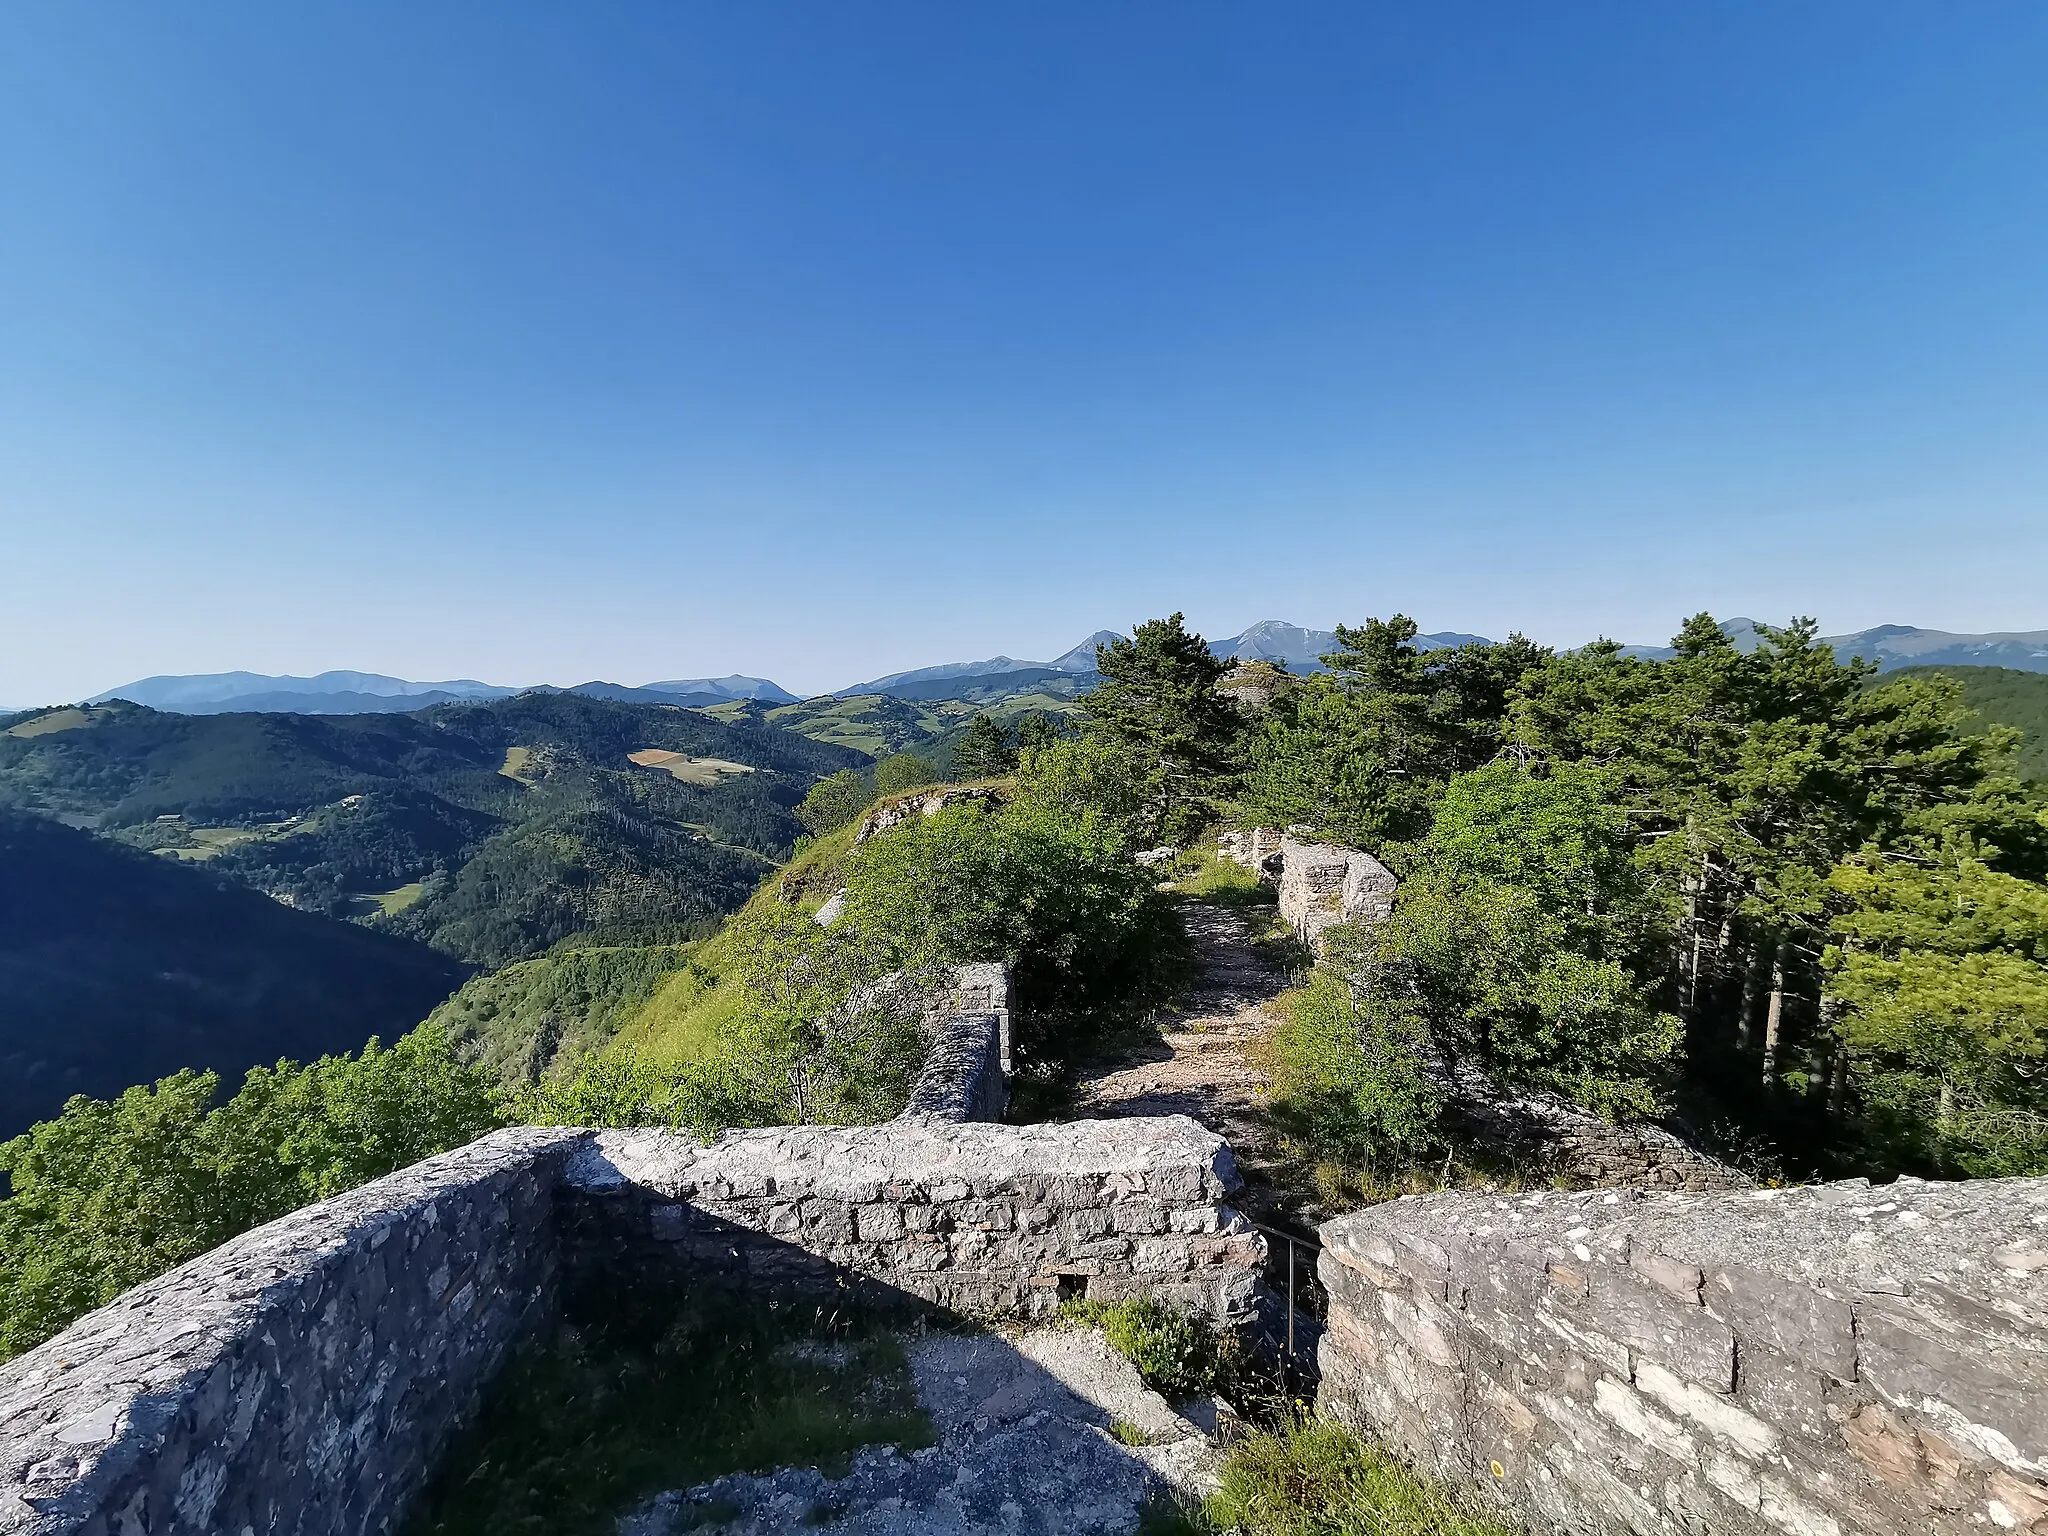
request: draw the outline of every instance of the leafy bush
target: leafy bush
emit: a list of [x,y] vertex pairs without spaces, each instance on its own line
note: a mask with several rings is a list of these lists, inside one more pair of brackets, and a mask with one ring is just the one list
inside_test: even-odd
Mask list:
[[1108,1343],[1134,1365],[1145,1384],[1169,1399],[1183,1400],[1215,1390],[1223,1356],[1217,1334],[1187,1314],[1147,1297],[1113,1303],[1093,1302],[1077,1298],[1062,1303],[1057,1317],[1070,1325],[1100,1327]]
[[909,752],[900,752],[883,759],[877,765],[874,772],[876,788],[884,797],[935,784],[941,778],[937,765],[929,759]]
[[1019,1043],[1028,1054],[1057,1057],[1085,1033],[1119,1026],[1161,1004],[1181,986],[1187,963],[1186,936],[1175,910],[1157,893],[1152,875],[1131,860],[1133,821],[1125,815],[1127,783],[1096,748],[1062,742],[1027,755],[1016,800],[998,810],[973,802],[909,821],[863,846],[841,871],[849,893],[841,926],[860,936],[882,966],[916,972],[970,961],[1006,961],[1013,966],[1021,1012],[1030,1022]]
[[1352,958],[1348,980],[1359,996],[1374,999],[1375,1024],[1412,1006],[1438,1047],[1453,1056],[1475,1056],[1500,1078],[1548,1089],[1612,1118],[1655,1114],[1676,1071],[1681,1035],[1678,1019],[1657,1009],[1640,974],[1661,917],[1649,880],[1631,857],[1626,817],[1605,799],[1599,773],[1563,766],[1542,777],[1502,760],[1450,780],[1429,837],[1412,854],[1394,914]]
[[254,1226],[475,1138],[501,1122],[485,1076],[457,1062],[440,1030],[423,1026],[387,1049],[373,1039],[359,1055],[253,1070],[235,1096],[214,1108],[218,1076],[184,1071],[111,1100],[72,1099],[61,1114],[0,1147],[0,1166],[11,1178],[11,1196],[0,1203],[0,1354],[15,1355],[59,1331],[80,1314]]
[[1443,1092],[1426,1068],[1427,1029],[1414,1002],[1370,991],[1361,999],[1337,970],[1318,966],[1304,987],[1286,997],[1284,1020],[1268,1047],[1274,1077],[1273,1106],[1279,1122],[1318,1152],[1342,1154],[1375,1167],[1408,1160],[1432,1145]]
[[813,784],[794,813],[813,836],[820,836],[850,824],[864,813],[876,800],[876,786],[870,775],[848,768],[837,771]]

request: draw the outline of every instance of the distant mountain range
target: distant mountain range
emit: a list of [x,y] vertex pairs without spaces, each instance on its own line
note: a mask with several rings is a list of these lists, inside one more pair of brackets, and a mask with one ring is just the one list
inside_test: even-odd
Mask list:
[[[1877,661],[1882,672],[1917,666],[1996,666],[2018,671],[2048,672],[2048,630],[1970,635],[1887,624],[1847,635],[1822,638],[1842,658],[1861,657]],[[1752,651],[1763,642],[1754,620],[1734,617],[1719,626],[1743,652]],[[1649,659],[1666,659],[1675,654],[1670,647],[1628,646],[1624,653]]]
[[[720,678],[678,679],[631,685],[596,680],[565,688],[522,689],[470,680],[417,682],[376,674],[334,670],[311,677],[269,676],[246,672],[145,678],[94,696],[88,704],[122,698],[161,710],[190,714],[245,712],[324,714],[410,712],[441,703],[490,701],[530,691],[564,692],[622,701],[704,707],[731,701],[756,701],[771,706],[800,702],[799,696],[766,679],[736,674]],[[821,697],[843,699],[875,695],[926,702],[953,700],[983,703],[1028,692],[1067,698],[1094,685],[1096,648],[1123,636],[1103,629],[1049,662],[1029,661],[1003,655],[896,672],[833,691]],[[1827,639],[1840,655],[1874,658],[1883,670],[1926,665],[1979,665],[2048,673],[2048,630],[1968,635],[1892,624]],[[1228,660],[1271,660],[1299,673],[1322,670],[1320,657],[1336,648],[1336,634],[1267,619],[1237,635],[1209,642],[1213,653]],[[1418,635],[1416,645],[1425,650],[1485,642],[1480,635],[1448,631]],[[1761,643],[1753,620],[1736,617],[1721,626],[1746,651]],[[1672,656],[1669,646],[1631,645],[1624,652],[1651,660]]]
[[468,679],[421,683],[380,674],[332,670],[311,677],[271,676],[239,671],[217,674],[153,676],[110,689],[83,702],[94,704],[123,699],[161,710],[186,714],[245,713],[345,714],[416,711],[441,703],[492,701],[529,691],[568,692],[627,701],[699,704],[736,699],[757,699],[773,703],[795,702],[797,696],[764,679],[736,675],[723,678],[662,681],[635,687],[596,681],[561,690],[545,685],[537,690],[490,684]]

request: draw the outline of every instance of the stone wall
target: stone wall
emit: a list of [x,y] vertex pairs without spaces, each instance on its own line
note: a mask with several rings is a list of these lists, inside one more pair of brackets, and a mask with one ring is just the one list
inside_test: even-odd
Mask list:
[[366,1532],[388,1529],[511,1344],[553,1304],[556,1273],[551,1204],[561,1164],[582,1133],[511,1129],[262,1227],[125,1295],[0,1369],[0,1531],[48,1536]]
[[1260,874],[1262,878],[1277,884],[1280,873],[1280,858],[1283,833],[1276,827],[1254,827],[1227,831],[1219,835],[1218,851],[1220,857]]
[[905,1109],[898,1118],[955,1122],[998,1122],[1007,1104],[1012,1034],[1011,989],[1009,969],[998,962],[956,966],[943,999],[928,1015],[931,1043]]
[[355,1536],[390,1530],[509,1349],[584,1275],[653,1265],[663,1279],[954,1308],[971,1314],[1039,1314],[1067,1295],[1153,1295],[1237,1323],[1259,1303],[1263,1242],[1223,1202],[1239,1181],[1227,1146],[1190,1120],[1180,1117],[1019,1127],[903,1120],[882,1126],[729,1133],[708,1147],[676,1133],[509,1129],[258,1229],[126,1295],[0,1369],[0,1532],[53,1536]]
[[1397,882],[1392,872],[1368,853],[1335,845],[1303,841],[1290,833],[1281,840],[1282,871],[1278,891],[1281,915],[1311,948],[1320,954],[1322,934],[1339,924],[1380,922],[1392,915]]
[[565,1205],[568,1262],[615,1274],[629,1266],[721,1276],[756,1287],[857,1293],[866,1303],[932,1303],[966,1314],[1042,1315],[1070,1295],[1113,1300],[1148,1294],[1232,1326],[1249,1320],[1257,1306],[1264,1242],[1225,1201],[1241,1182],[1228,1146],[1185,1116],[1013,1126],[898,1121],[882,1126],[732,1132],[708,1147],[659,1131],[600,1131],[570,1162],[564,1188],[581,1197]]
[[1441,1125],[1452,1134],[1533,1177],[1561,1180],[1578,1187],[1629,1187],[1659,1190],[1703,1190],[1747,1187],[1754,1181],[1664,1126],[1646,1122],[1611,1123],[1554,1094],[1498,1084],[1468,1060],[1452,1070],[1439,1059],[1432,1062],[1433,1073],[1446,1091]]
[[1586,1533],[1810,1535],[2048,1531],[2048,1179],[1873,1186],[1861,1181],[1796,1189],[1707,1194],[1545,1193],[1514,1197],[1464,1192],[1402,1199],[1325,1225],[1319,1272],[1331,1298],[1321,1355],[1323,1411],[1387,1439],[1425,1470],[1474,1487],[1529,1527]]

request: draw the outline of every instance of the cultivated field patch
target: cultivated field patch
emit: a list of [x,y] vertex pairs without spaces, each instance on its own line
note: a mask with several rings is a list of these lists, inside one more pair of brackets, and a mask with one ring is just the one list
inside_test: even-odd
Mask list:
[[666,772],[679,781],[700,786],[715,785],[725,778],[753,773],[755,769],[751,766],[720,759],[693,757],[687,754],[657,749],[644,749],[629,754],[629,761],[639,766]]

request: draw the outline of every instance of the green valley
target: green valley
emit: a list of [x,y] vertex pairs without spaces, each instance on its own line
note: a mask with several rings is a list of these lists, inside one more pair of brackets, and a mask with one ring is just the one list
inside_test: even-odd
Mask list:
[[365,922],[484,966],[502,966],[571,939],[586,943],[663,942],[689,936],[739,904],[802,831],[791,810],[818,777],[866,761],[854,751],[755,719],[715,720],[679,707],[533,692],[489,703],[444,705],[415,713],[340,716],[168,714],[122,702],[19,716],[0,735],[0,804],[66,820],[167,859],[198,864],[304,911]]

